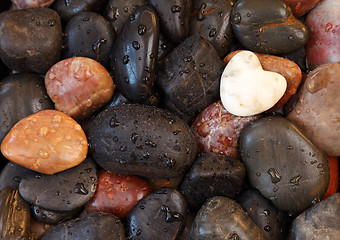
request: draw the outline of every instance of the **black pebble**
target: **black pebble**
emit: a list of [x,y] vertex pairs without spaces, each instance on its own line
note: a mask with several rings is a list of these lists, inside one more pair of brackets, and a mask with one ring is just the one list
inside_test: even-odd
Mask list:
[[129,213],[127,217],[127,230],[129,239],[142,240],[175,240],[179,235],[184,226],[187,213],[187,204],[185,198],[176,190],[169,188],[162,188],[159,190],[152,193],[140,201]]
[[21,72],[26,71],[43,74],[59,60],[62,46],[62,28],[60,18],[57,12],[51,9],[43,7],[32,8],[17,10],[12,10],[4,12],[0,14],[0,56],[2,60],[10,69]]
[[90,200],[96,190],[97,180],[97,167],[91,158],[87,158],[82,163],[75,167],[53,175],[49,175],[37,173],[35,175],[31,175],[22,179],[19,185],[19,191],[23,198],[30,203],[49,210],[62,211],[69,211],[80,207]]
[[243,163],[239,160],[225,155],[214,153],[207,153],[199,156],[187,174],[180,188],[192,208],[198,208],[209,198],[215,196],[224,196],[232,198],[240,191],[243,185],[245,177],[245,169]]
[[59,239],[76,240],[116,240],[125,240],[124,228],[119,218],[111,214],[105,213],[92,213],[90,215],[70,220],[64,223],[59,224],[46,231],[41,238],[41,240],[55,240]]

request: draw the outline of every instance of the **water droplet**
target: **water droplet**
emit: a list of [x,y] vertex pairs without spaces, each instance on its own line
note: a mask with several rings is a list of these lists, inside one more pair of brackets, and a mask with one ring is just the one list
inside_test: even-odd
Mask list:
[[133,132],[130,138],[130,140],[133,141],[131,142],[135,144],[138,138],[138,134],[134,132],[134,134]]
[[20,206],[16,206],[16,210],[19,211],[23,210],[22,209]]
[[323,166],[322,162],[321,164],[320,162],[318,165],[317,163],[317,168],[322,168]]
[[190,62],[194,59],[193,58],[192,56],[188,56],[183,59],[185,62]]
[[259,173],[256,173],[256,176],[259,177],[261,176],[261,173],[257,172]]
[[85,22],[91,20],[87,17],[84,17],[83,20]]
[[49,26],[51,27],[55,26],[56,22],[55,20],[49,20],[48,23]]
[[209,37],[214,37],[216,34],[216,30],[217,29],[213,28],[209,31]]
[[141,229],[138,229],[136,233],[136,236],[140,236],[142,232]]
[[132,13],[129,17],[130,22],[131,21],[134,21],[135,19],[135,15],[133,14]]
[[166,213],[166,216],[165,221],[169,223],[177,221],[183,221],[184,217],[179,213],[174,211],[171,211],[168,206],[164,205],[161,208],[162,211]]
[[239,24],[241,21],[241,14],[239,13],[235,13],[232,18],[232,23],[235,24]]
[[88,193],[88,191],[85,187],[83,183],[77,183],[74,187],[74,192],[78,194],[85,195],[89,194]]
[[312,201],[313,206],[314,205],[320,202],[321,201],[319,197],[314,198]]
[[269,175],[270,173],[272,183],[277,183],[281,180],[281,176],[278,171],[274,168],[270,168],[267,172]]
[[262,228],[267,232],[271,231],[271,227],[267,225]]
[[167,194],[167,189],[165,188],[161,188],[155,193],[160,194]]
[[294,149],[293,146],[287,146],[287,150],[293,150]]
[[121,146],[119,150],[122,152],[125,152],[127,150],[127,146]]
[[231,233],[229,237],[228,235],[228,240],[239,240],[239,237],[237,233]]
[[147,29],[145,25],[141,24],[138,26],[138,34],[142,36],[143,35],[146,33]]
[[171,10],[173,13],[177,13],[181,11],[181,7],[177,5],[173,5],[171,8]]
[[171,168],[175,166],[176,162],[173,158],[169,158],[168,160],[167,158],[166,165]]
[[139,42],[135,41],[133,41],[132,45],[135,50],[139,50],[140,49],[140,45]]
[[290,184],[291,183],[297,186],[299,185],[299,182],[302,177],[301,175],[298,175],[294,177],[290,180]]
[[107,42],[107,39],[103,38],[100,38],[102,39],[98,39],[95,43],[92,44],[92,48],[93,50],[97,55],[98,57],[101,46]]
[[256,48],[260,48],[262,44],[259,42],[258,41],[255,45]]
[[41,179],[42,177],[42,175],[38,173],[34,176],[36,179]]
[[266,216],[267,216],[271,213],[270,212],[268,209],[264,209],[266,210],[263,210],[263,214]]
[[117,118],[116,120],[116,115],[115,115],[111,118],[110,122],[110,126],[113,127],[115,127],[120,126],[120,122],[118,122]]
[[325,32],[327,32],[332,29],[333,25],[331,23],[327,23],[325,28]]
[[123,58],[123,63],[126,64],[130,61],[130,59],[128,55],[125,55]]
[[293,35],[291,35],[288,37],[288,41],[289,40],[293,41],[295,39]]
[[206,17],[205,18],[205,13],[206,3],[201,3],[200,9],[197,15],[197,18],[199,21],[203,21]]
[[273,192],[277,192],[279,188],[280,187],[275,187],[274,189],[273,187]]
[[246,14],[247,17],[251,17],[251,14],[249,13]]

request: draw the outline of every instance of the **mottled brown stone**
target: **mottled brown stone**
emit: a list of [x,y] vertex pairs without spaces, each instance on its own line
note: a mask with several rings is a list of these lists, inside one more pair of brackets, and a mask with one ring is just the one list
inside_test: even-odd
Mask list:
[[340,86],[340,63],[328,63],[320,66],[308,74],[306,81],[302,89],[302,93],[296,106],[288,116],[288,118],[296,123],[305,133],[307,137],[330,156],[340,156],[340,96],[339,92]]

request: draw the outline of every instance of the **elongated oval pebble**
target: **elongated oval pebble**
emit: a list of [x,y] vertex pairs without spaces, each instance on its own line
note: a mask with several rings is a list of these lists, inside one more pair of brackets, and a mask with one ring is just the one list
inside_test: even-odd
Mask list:
[[287,87],[287,83],[284,77],[277,73],[263,70],[260,62],[257,56],[253,53],[249,51],[242,51],[235,55],[230,61],[226,67],[221,77],[220,95],[223,106],[231,113],[238,116],[250,116],[264,112],[274,106],[284,94]]
[[69,116],[61,112],[54,110],[43,110],[20,120],[10,131],[6,136],[1,144],[1,152],[6,158],[20,165],[35,171],[46,174],[52,174],[63,171],[78,165],[85,159],[88,149],[87,139],[80,125]]

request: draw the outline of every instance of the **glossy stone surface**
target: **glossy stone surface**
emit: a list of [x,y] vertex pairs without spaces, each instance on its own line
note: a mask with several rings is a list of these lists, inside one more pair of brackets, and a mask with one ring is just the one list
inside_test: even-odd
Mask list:
[[240,51],[230,60],[222,73],[220,87],[220,96],[223,106],[231,113],[238,116],[252,116],[263,112],[271,108],[279,101],[286,91],[287,86],[287,82],[283,76],[276,72],[268,71],[264,71],[257,56],[252,51]]
[[238,40],[249,50],[262,53],[275,54],[290,52],[302,47],[306,42],[308,38],[308,31],[305,25],[294,17],[290,9],[287,4],[280,0],[273,0],[269,1],[265,0],[250,1],[244,0],[239,0],[235,2],[232,10],[231,19],[233,30]]
[[76,167],[53,175],[46,175],[38,173],[26,177],[22,179],[19,185],[19,191],[21,195],[25,200],[42,208],[58,211],[68,211],[80,207],[90,200],[94,194],[97,184],[97,171],[96,166],[92,159],[88,158],[86,160]]
[[[281,98],[273,107],[268,110],[269,113],[283,107],[293,94],[295,94],[300,84],[302,77],[302,72],[299,66],[294,62],[285,58],[272,55],[266,54],[255,53],[259,60],[263,69],[264,70],[278,73],[282,75],[285,79],[287,83],[287,87],[285,93]],[[228,54],[224,59],[224,63],[227,64],[236,54],[241,51],[235,51]]]
[[293,223],[291,229],[289,240],[308,239],[314,240],[321,239],[338,239],[340,232],[339,226],[340,210],[340,193],[337,193],[322,201],[308,209],[296,218]]
[[200,240],[210,239],[219,240],[231,239],[254,240],[266,240],[267,238],[261,230],[247,215],[238,203],[230,198],[217,196],[208,199],[198,212],[192,225],[190,233],[191,239]]
[[22,178],[32,175],[36,175],[36,172],[9,161],[0,172],[0,191],[5,188],[9,187],[18,188],[19,185]]
[[160,67],[160,71],[156,82],[163,95],[163,101],[167,109],[176,113],[184,119],[188,120],[194,117],[200,111],[219,98],[219,87],[220,75],[224,67],[215,49],[202,37],[198,35],[193,35],[185,40],[163,59],[163,63]]
[[49,210],[33,205],[32,207],[31,205],[32,213],[33,217],[39,221],[39,222],[49,224],[58,224],[58,223],[66,221],[73,218],[77,216],[81,209],[80,207],[72,210],[66,211],[57,211]]
[[230,113],[225,109],[220,101],[216,101],[207,107],[197,116],[192,125],[192,129],[195,135],[198,142],[198,147],[200,152],[203,153],[214,152],[224,154],[232,157],[239,158],[240,156],[238,148],[238,145],[240,133],[244,127],[252,121],[258,119],[259,115],[250,116],[246,117],[236,116]]
[[119,219],[119,218],[111,214],[105,213],[93,213],[87,216],[76,218],[60,224],[56,225],[44,233],[40,240],[44,240],[67,239],[70,240],[89,239],[106,240],[124,240],[125,238],[124,230],[123,225]]
[[340,0],[324,0],[317,6],[308,14],[305,22],[310,32],[310,36],[306,46],[307,60],[308,68],[313,69],[322,64],[327,63],[340,62],[340,44],[338,40],[340,36],[340,17],[337,10],[340,6]]
[[285,240],[287,233],[289,229],[289,221],[288,214],[284,212],[277,209],[271,202],[271,201],[262,196],[258,190],[254,189],[247,189],[238,196],[236,200],[242,207],[251,219],[260,227],[269,240]]
[[232,7],[235,1],[233,0],[218,0],[220,1],[212,0],[207,1],[203,0],[193,0],[191,11],[189,35],[199,34],[207,39],[216,50],[220,56],[224,56],[230,49],[235,37],[234,36],[231,25],[230,18]]
[[251,185],[259,190],[263,196],[271,200],[278,209],[285,211],[295,212],[303,210],[311,206],[313,202],[318,202],[326,192],[329,183],[330,175],[328,160],[324,153],[316,146],[288,119],[276,116],[270,116],[255,121],[248,125],[242,132],[240,138],[240,150],[242,159],[245,165],[249,180]]
[[152,89],[154,84],[155,72],[155,66],[157,59],[157,52],[159,41],[159,22],[155,10],[149,6],[143,6],[136,9],[136,10],[129,18],[118,35],[111,52],[110,59],[110,69],[115,83],[119,91],[130,101],[134,103],[143,103],[153,94]]
[[199,209],[208,198],[215,196],[224,196],[232,198],[242,189],[245,178],[245,169],[243,164],[240,160],[224,155],[213,153],[207,153],[201,155],[198,157],[183,181],[180,189],[186,198],[191,208]]
[[188,36],[189,30],[189,24],[190,12],[192,0],[169,0],[165,1],[151,0],[147,0],[148,4],[155,9],[160,20],[161,28],[162,33],[171,41],[178,43],[182,42]]
[[2,12],[0,18],[0,33],[1,37],[0,42],[0,56],[2,60],[10,69],[21,72],[26,71],[44,74],[55,63],[59,60],[61,48],[62,48],[62,28],[59,15],[51,9],[43,7],[38,8],[33,8]]
[[88,151],[88,144],[86,136],[80,125],[70,117],[64,113],[54,110],[43,110],[26,117],[22,119],[13,126],[1,143],[1,152],[6,158],[20,165],[35,171],[46,174],[54,174],[74,167],[83,162],[87,155]]
[[0,193],[0,239],[28,239],[30,227],[30,210],[29,205],[20,195],[17,189],[12,187],[3,189]]
[[164,188],[152,193],[141,201],[129,212],[127,219],[127,235],[130,239],[149,240],[156,240],[160,239],[165,240],[175,240],[179,235],[185,223],[185,219],[188,208],[185,198],[176,190],[169,188]]
[[118,34],[121,30],[126,21],[128,20],[130,15],[133,14],[137,7],[144,5],[145,0],[107,0],[102,10],[101,14],[108,20],[115,31]]
[[109,23],[105,18],[98,14],[93,12],[83,12],[78,14],[74,17],[66,24],[64,32],[65,32],[63,55],[64,58],[68,58],[76,56],[79,56],[91,58],[97,61],[104,66],[108,68],[109,60],[109,56],[111,52],[113,44],[116,38],[115,32]]
[[48,96],[44,84],[44,79],[37,74],[31,73],[19,73],[8,76],[0,81],[0,122],[2,123],[0,126],[0,143],[10,130],[18,121],[27,116],[37,112],[41,110],[48,109],[53,109],[53,103]]
[[86,204],[85,208],[87,213],[96,212],[105,212],[110,213],[120,218],[125,218],[128,213],[137,203],[139,201],[149,194],[151,193],[151,188],[147,182],[147,181],[140,177],[134,176],[114,174],[107,171],[101,170],[99,173],[96,192],[89,202]]
[[289,5],[294,15],[294,16],[299,17],[307,13],[321,2],[321,0],[282,0],[285,2]]
[[59,15],[63,22],[67,23],[71,18],[78,14],[82,12],[89,11],[96,12],[102,7],[105,2],[105,0],[89,0],[85,1],[81,0],[54,0],[56,1],[52,4],[51,8],[58,12]]
[[288,116],[306,135],[308,138],[329,156],[340,156],[340,108],[340,98],[338,90],[340,86],[340,82],[338,76],[340,73],[340,63],[328,63],[318,67],[308,74],[306,81],[303,86],[301,95],[295,107]]
[[154,178],[171,178],[182,174],[189,169],[196,157],[197,151],[197,145],[196,140],[190,128],[184,121],[174,114],[162,109],[152,106],[133,104],[123,104],[103,111],[95,117],[88,127],[88,137],[90,144],[90,151],[97,163],[106,170],[120,174],[135,175]]

